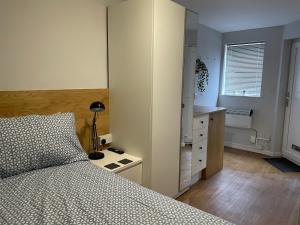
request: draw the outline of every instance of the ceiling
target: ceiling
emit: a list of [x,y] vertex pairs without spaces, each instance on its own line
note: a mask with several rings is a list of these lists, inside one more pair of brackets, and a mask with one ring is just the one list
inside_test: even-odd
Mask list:
[[300,0],[172,0],[183,5],[187,8],[199,13],[199,23],[207,26],[221,32],[226,32],[250,29],[285,25],[295,21],[300,20]]

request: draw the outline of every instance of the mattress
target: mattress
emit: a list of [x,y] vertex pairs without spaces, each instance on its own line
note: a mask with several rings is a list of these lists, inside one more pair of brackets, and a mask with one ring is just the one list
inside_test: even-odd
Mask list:
[[219,218],[204,212],[185,204],[150,190],[110,172],[97,167],[86,161],[81,161],[70,164],[36,170],[0,180],[0,224],[7,224],[11,225],[24,224],[35,224],[39,225],[44,224],[78,224],[82,225],[87,224],[146,224],[181,225],[185,224],[222,225],[229,225],[230,223]]

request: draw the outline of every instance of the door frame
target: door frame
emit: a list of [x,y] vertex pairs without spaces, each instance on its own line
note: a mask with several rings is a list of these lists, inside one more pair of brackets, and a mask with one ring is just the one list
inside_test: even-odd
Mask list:
[[293,43],[292,48],[289,77],[288,86],[287,99],[288,104],[286,107],[285,112],[284,129],[283,136],[282,153],[284,157],[297,164],[300,164],[300,157],[293,154],[287,151],[288,137],[289,133],[289,129],[291,110],[291,97],[293,92],[293,88],[295,73],[295,63],[297,51],[297,49],[299,50],[298,54],[300,54],[300,41],[297,41]]

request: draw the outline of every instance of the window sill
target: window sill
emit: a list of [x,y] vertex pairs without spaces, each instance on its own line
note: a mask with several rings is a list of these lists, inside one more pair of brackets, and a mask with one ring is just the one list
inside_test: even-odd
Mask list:
[[230,95],[224,95],[222,94],[218,96],[223,97],[229,97],[244,98],[259,99],[263,97],[261,96],[244,96]]

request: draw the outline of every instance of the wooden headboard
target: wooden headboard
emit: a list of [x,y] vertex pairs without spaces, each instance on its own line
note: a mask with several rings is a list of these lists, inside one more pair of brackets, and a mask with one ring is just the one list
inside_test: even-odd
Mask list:
[[100,101],[104,103],[106,110],[98,114],[97,126],[98,134],[104,134],[109,133],[109,93],[108,89],[78,89],[74,90],[53,90],[31,91],[0,91],[0,117],[10,117],[34,114],[47,115],[62,112],[75,112],[77,134],[84,149],[89,153],[90,147],[90,127],[92,122],[93,114],[89,109],[90,104],[95,101]]

